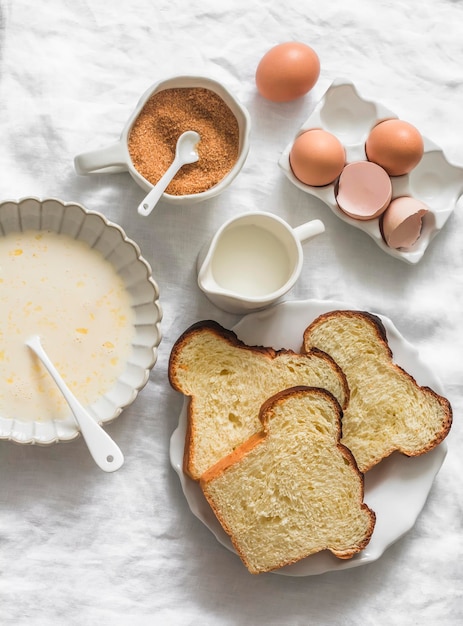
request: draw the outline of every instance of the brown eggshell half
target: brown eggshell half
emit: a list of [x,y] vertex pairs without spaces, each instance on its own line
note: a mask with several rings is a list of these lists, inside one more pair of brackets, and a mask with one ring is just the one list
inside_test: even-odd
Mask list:
[[343,212],[354,219],[366,221],[379,217],[386,209],[390,202],[392,194],[392,186],[390,178],[386,171],[377,164],[366,161],[358,161],[347,165],[343,170],[339,178],[336,200],[339,207]]
[[409,248],[415,244],[421,234],[423,217],[429,210],[427,206],[422,202],[412,197],[406,196],[402,196],[393,200],[383,215],[381,227],[383,238],[388,246],[396,249]]

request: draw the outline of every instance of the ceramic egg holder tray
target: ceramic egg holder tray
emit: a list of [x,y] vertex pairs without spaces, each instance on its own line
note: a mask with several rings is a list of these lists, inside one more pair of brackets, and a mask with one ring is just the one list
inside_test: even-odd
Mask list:
[[[336,180],[331,184],[321,187],[310,186],[303,183],[295,177],[290,166],[289,157],[293,142],[286,147],[280,158],[278,164],[292,183],[303,191],[324,201],[341,220],[367,233],[385,253],[404,261],[413,264],[420,260],[434,236],[440,231],[453,211],[459,198],[463,192],[463,169],[452,165],[448,162],[440,148],[424,136],[424,153],[420,163],[407,175],[391,177],[392,189],[392,199],[401,196],[411,196],[425,203],[429,210],[423,218],[421,235],[412,247],[405,249],[395,249],[388,246],[383,239],[380,228],[380,218],[364,221],[351,218],[338,207],[336,200]],[[344,146],[346,154],[346,164],[358,161],[366,161],[365,142],[372,128],[378,123],[387,119],[398,119],[396,114],[379,104],[362,99],[351,82],[338,79],[332,83],[312,114],[302,126],[296,136],[310,129],[321,128],[336,136]]]

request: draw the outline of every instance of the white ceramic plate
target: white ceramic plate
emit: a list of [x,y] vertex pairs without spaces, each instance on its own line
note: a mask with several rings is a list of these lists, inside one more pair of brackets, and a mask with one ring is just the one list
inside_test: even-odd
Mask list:
[[[102,214],[89,211],[76,203],[65,203],[56,199],[25,198],[19,201],[5,201],[0,204],[0,236],[28,230],[40,230],[61,233],[84,242],[102,254],[114,267],[123,280],[130,296],[134,315],[134,336],[128,360],[122,373],[110,390],[87,408],[99,423],[107,423],[116,418],[126,406],[133,402],[139,392],[148,381],[149,374],[157,359],[157,349],[161,339],[160,323],[162,317],[158,287],[152,276],[150,266],[142,256],[138,245],[128,238],[122,228],[108,221]],[[64,419],[25,421],[14,420],[0,416],[0,438],[24,444],[47,444],[74,439],[81,434],[72,415]]]
[[[281,575],[304,576],[351,568],[370,563],[378,559],[388,547],[412,528],[425,503],[434,479],[446,456],[447,448],[445,441],[430,452],[419,457],[411,458],[395,453],[367,473],[365,477],[365,501],[377,514],[377,522],[370,542],[365,550],[349,560],[340,560],[327,551],[318,553],[274,572]],[[299,302],[284,302],[264,311],[246,315],[233,329],[240,339],[249,345],[271,346],[275,349],[288,348],[299,351],[302,343],[303,331],[320,314],[333,310],[354,308],[344,303],[331,301],[303,301]],[[170,455],[173,468],[178,473],[185,496],[192,511],[212,532],[220,543],[229,549],[234,550],[230,540],[222,528],[204,497],[199,485],[184,475],[182,468],[185,438],[187,405],[185,401],[180,417],[178,426],[171,438]],[[417,350],[403,338],[389,319],[379,315],[386,328],[389,342],[396,362],[413,375],[419,384],[429,386],[439,393],[443,394],[440,382],[429,368],[420,360]]]
[[380,121],[397,117],[397,115],[380,104],[365,100],[360,96],[352,83],[339,79],[333,82],[311,115],[282,153],[278,163],[289,180],[300,189],[324,201],[335,214],[346,223],[367,233],[385,253],[411,264],[417,263],[421,259],[429,244],[445,224],[463,191],[463,169],[450,164],[441,149],[429,139],[423,136],[425,152],[420,162],[408,175],[392,177],[393,198],[405,195],[413,196],[427,205],[430,211],[424,216],[421,236],[410,249],[399,250],[388,247],[381,236],[379,219],[364,221],[352,219],[340,210],[335,200],[335,183],[321,187],[305,185],[294,176],[289,163],[289,155],[296,137],[312,128],[321,128],[335,135],[345,147],[347,163],[366,159],[364,144],[371,129]]

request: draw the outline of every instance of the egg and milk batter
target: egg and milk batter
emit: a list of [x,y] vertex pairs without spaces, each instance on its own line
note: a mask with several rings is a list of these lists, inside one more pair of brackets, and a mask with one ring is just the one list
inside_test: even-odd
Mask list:
[[96,250],[66,235],[43,231],[29,231],[21,233],[12,233],[0,238],[0,413],[2,417],[24,421],[60,419],[71,415],[67,404],[48,373],[24,342],[30,335],[39,334],[45,349],[70,389],[83,405],[91,404],[111,389],[125,367],[130,350],[134,332],[134,316],[129,295],[122,281],[111,264]]

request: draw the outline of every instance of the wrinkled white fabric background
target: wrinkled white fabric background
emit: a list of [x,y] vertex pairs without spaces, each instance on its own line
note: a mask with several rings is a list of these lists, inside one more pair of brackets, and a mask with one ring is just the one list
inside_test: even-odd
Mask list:
[[[159,359],[145,390],[108,430],[125,452],[125,466],[115,474],[105,474],[94,465],[82,440],[43,448],[0,442],[0,624],[5,625],[232,625],[241,624],[294,625],[458,624],[463,616],[462,470],[463,350],[463,279],[462,212],[459,206],[418,265],[412,267],[383,253],[367,236],[337,219],[324,205],[292,187],[277,166],[279,155],[335,77],[351,79],[365,98],[381,102],[442,147],[451,163],[463,166],[463,41],[462,37],[463,3],[456,0],[301,1],[253,0],[135,0],[131,2],[87,0],[0,0],[0,200],[29,196],[54,197],[105,213],[139,243],[159,285],[164,314]],[[253,208],[272,211],[296,225],[315,217],[324,219],[327,232],[306,246],[303,276],[286,299],[336,299],[389,316],[440,377],[454,409],[454,425],[448,440],[449,452],[416,525],[375,563],[359,568],[307,578],[248,574],[238,558],[223,548],[189,510],[168,459],[169,438],[177,423],[183,399],[168,386],[166,368],[171,346],[179,334],[194,321],[210,317],[229,327],[239,319],[212,306],[197,288],[194,266],[199,248],[228,217]],[[222,81],[248,108],[252,118],[252,145],[245,167],[229,189],[216,199],[184,209],[162,205],[149,219],[137,217],[136,208],[144,194],[127,174],[81,177],[74,174],[74,155],[115,142],[144,89],[162,78],[187,72],[207,75]],[[288,40],[304,41],[315,48],[321,58],[322,74],[313,92],[295,102],[279,105],[265,101],[255,92],[254,73],[261,56],[273,45]]]

